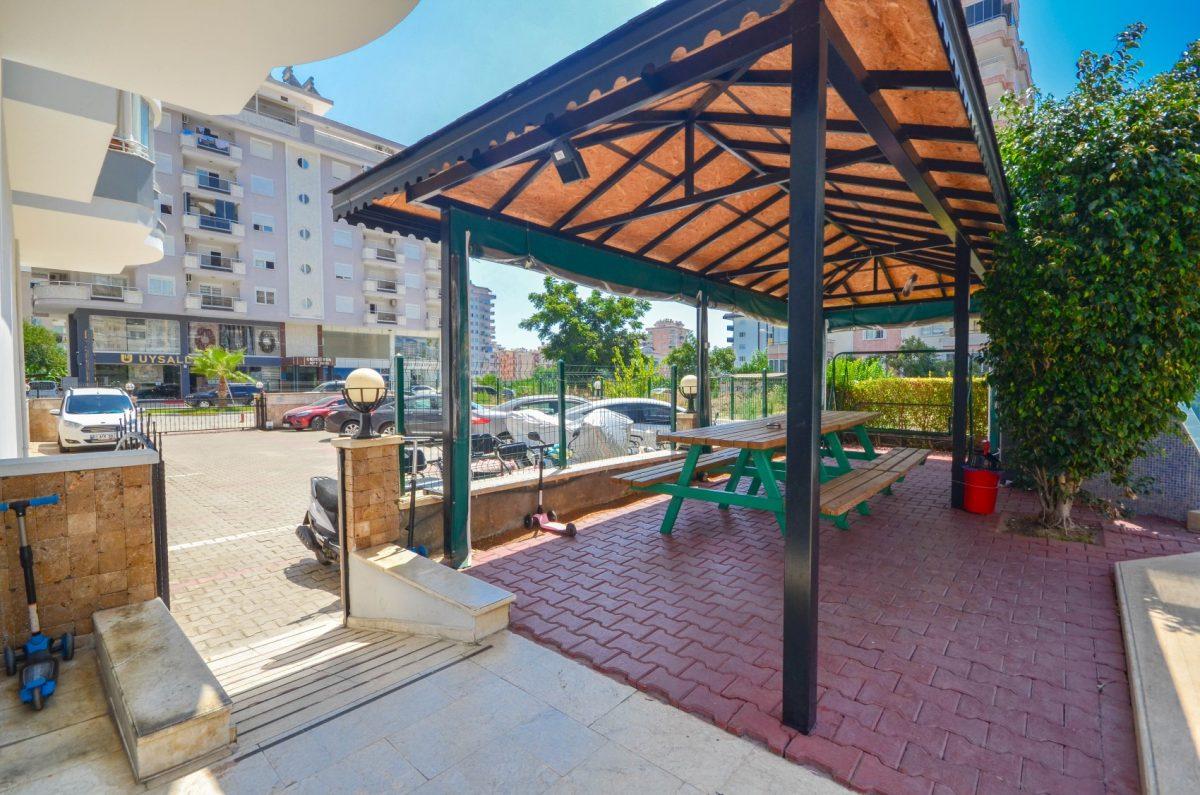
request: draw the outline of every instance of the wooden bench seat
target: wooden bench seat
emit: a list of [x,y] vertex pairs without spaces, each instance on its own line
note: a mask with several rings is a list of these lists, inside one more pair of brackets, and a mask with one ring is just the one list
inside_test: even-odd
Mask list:
[[[612,476],[614,480],[627,484],[633,488],[645,487],[660,483],[677,480],[685,465],[685,458],[681,457],[670,461]],[[698,460],[695,469],[696,473],[706,472],[732,464],[736,461],[741,451],[736,448],[727,448],[701,455]]]
[[874,469],[860,468],[839,476],[821,485],[820,496],[822,514],[833,517],[843,516],[852,508],[859,506],[860,512],[867,513],[861,508],[869,498],[888,488],[901,477],[901,473],[885,469]]
[[932,452],[931,449],[900,447],[893,448],[873,459],[866,461],[862,468],[876,470],[885,470],[899,472],[903,475],[915,467],[923,464]]

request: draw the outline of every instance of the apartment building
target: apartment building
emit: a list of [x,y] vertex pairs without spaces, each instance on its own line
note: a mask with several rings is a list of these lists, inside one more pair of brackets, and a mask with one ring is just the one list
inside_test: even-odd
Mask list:
[[657,362],[661,362],[676,348],[693,336],[693,332],[681,321],[668,319],[660,319],[646,329],[645,341],[642,346],[642,352],[651,357]]
[[[345,0],[334,15],[319,0],[293,0],[284,25],[274,4],[249,4],[233,24],[206,4],[164,4],[141,0],[125,0],[118,13],[104,3],[72,3],[69,13],[47,13],[44,3],[6,3],[0,37],[0,459],[27,455],[21,322],[30,316],[30,271],[83,285],[89,305],[94,284],[98,295],[127,296],[119,277],[131,266],[153,263],[165,256],[167,229],[159,225],[154,162],[158,135],[152,130],[164,120],[163,102],[216,114],[236,114],[269,69],[287,62],[321,60],[361,46],[391,29],[410,12],[416,0],[391,3]],[[180,35],[162,35],[165,28]]]
[[[756,320],[737,313],[727,313],[722,316],[727,322],[726,329],[728,334],[726,341],[733,349],[736,366],[744,365],[752,360],[758,351],[767,351],[772,344],[786,345],[787,337],[787,328]],[[782,349],[786,353],[786,346]]]
[[1018,34],[1020,0],[961,0],[989,107],[994,106],[1005,93],[1022,93],[1032,85],[1029,56]]
[[497,372],[498,364],[496,352],[495,311],[495,294],[490,288],[470,283],[469,288],[468,315],[471,350],[471,375],[481,375]]
[[329,189],[401,149],[399,144],[325,118],[334,103],[320,93],[311,78],[301,82],[288,67],[279,78],[267,77],[237,114],[206,114],[167,103],[156,117],[153,139],[163,257],[151,264],[132,263],[118,274],[104,275],[32,270],[32,312],[37,321],[67,335],[73,374],[82,382],[155,387],[158,395],[192,391],[201,379],[189,372],[189,355],[214,343],[246,351],[246,369],[272,389],[302,388],[367,365],[387,372],[394,351],[415,358],[436,356],[440,319],[440,266],[437,246],[414,238],[402,239],[331,220]]
[[497,353],[498,373],[501,380],[506,381],[529,377],[544,363],[540,349],[517,348],[509,349],[497,345]]

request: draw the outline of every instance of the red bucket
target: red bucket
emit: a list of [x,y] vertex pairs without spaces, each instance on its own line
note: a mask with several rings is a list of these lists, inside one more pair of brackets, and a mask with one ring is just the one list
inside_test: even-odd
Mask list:
[[968,467],[964,467],[963,474],[964,481],[963,498],[963,509],[969,512],[984,515],[992,514],[995,509],[1000,478],[1000,471]]

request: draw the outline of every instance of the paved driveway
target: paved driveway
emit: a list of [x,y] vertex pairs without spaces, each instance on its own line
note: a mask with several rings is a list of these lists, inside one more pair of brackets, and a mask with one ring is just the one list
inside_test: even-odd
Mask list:
[[209,658],[223,651],[246,645],[251,639],[272,635],[340,611],[337,568],[320,566],[295,537],[294,529],[307,507],[309,477],[316,474],[336,475],[336,457],[325,433],[230,431],[167,436],[163,446],[167,475],[167,508],[172,610],[201,653]]

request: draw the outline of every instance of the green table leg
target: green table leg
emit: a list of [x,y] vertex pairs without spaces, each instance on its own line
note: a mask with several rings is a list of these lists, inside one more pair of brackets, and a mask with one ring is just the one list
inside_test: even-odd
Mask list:
[[[739,453],[729,478],[724,488],[725,492],[734,492],[736,489],[749,462],[751,452],[747,449],[742,449]],[[726,503],[719,503],[717,507],[721,510],[728,510],[730,504]]]
[[869,437],[864,426],[858,424],[853,430],[862,447],[867,460],[876,458],[877,454]]
[[843,474],[851,471],[852,468],[848,457],[836,432],[830,433],[824,435],[825,443],[837,463],[837,470],[836,474]]
[[[694,470],[703,448],[699,445],[691,445],[686,458],[677,483],[681,486],[688,486],[691,482],[694,474]],[[683,497],[673,496],[670,501],[660,528],[660,534],[665,535],[670,535],[683,501]]]
[[758,473],[757,477],[771,505],[782,535],[785,531],[785,517],[783,511],[783,498],[776,481],[771,459],[771,451],[755,449],[751,452]]

